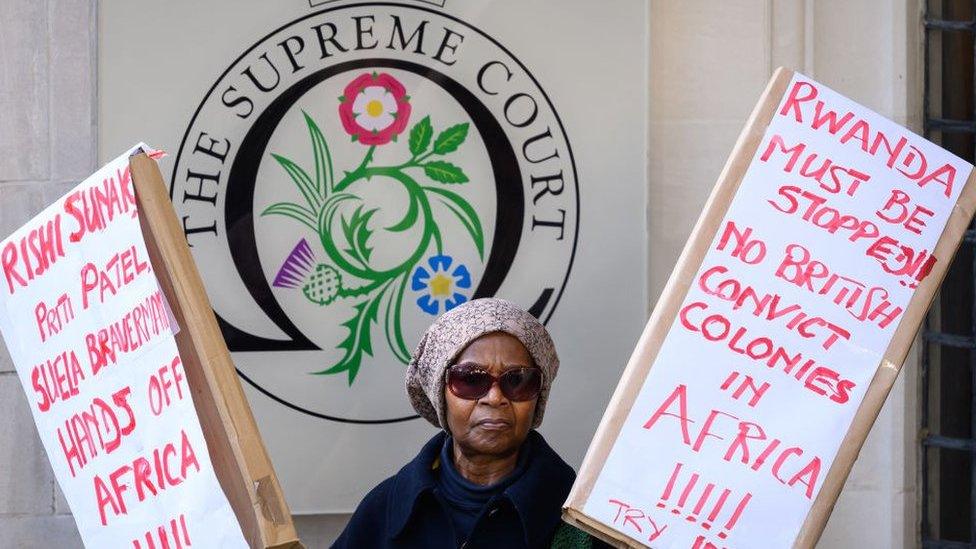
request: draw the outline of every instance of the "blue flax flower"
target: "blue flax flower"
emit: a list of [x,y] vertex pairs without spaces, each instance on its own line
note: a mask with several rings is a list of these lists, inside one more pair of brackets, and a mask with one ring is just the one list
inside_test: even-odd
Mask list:
[[457,290],[471,288],[471,276],[469,270],[464,265],[459,263],[451,270],[453,259],[449,256],[441,254],[430,257],[427,262],[429,270],[422,265],[418,266],[411,277],[411,290],[424,293],[417,299],[418,306],[427,313],[436,316],[440,311],[440,307],[443,302],[444,313],[468,300],[467,296]]

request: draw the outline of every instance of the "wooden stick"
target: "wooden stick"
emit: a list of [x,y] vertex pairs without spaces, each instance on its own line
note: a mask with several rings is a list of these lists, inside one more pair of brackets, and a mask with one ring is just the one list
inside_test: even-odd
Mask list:
[[224,340],[156,162],[142,153],[130,158],[131,173],[138,202],[140,220],[152,266],[180,330],[175,338],[217,477],[236,515],[246,539],[252,548],[299,549],[303,547],[298,539],[289,510]]

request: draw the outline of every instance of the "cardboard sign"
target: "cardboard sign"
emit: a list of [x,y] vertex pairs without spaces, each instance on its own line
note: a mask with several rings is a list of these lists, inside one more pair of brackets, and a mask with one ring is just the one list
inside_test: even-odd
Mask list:
[[595,437],[566,506],[567,517],[614,541],[656,547],[807,547],[815,544],[854,460],[894,380],[928,306],[973,213],[976,192],[969,163],[802,75],[779,69],[753,113],[640,340]]
[[0,244],[3,277],[0,284],[0,329],[21,381],[48,457],[87,547],[248,547],[241,528],[216,476],[174,333],[179,330],[157,278],[143,235],[129,164],[129,154],[145,147],[141,145],[107,164]]
[[139,210],[139,216],[151,263],[163,292],[167,297],[177,324],[184,327],[175,337],[193,396],[193,402],[207,441],[217,476],[251,548],[280,549],[301,549],[290,511],[232,361],[184,234],[181,220],[177,217],[157,163],[145,154],[136,154],[129,159]]

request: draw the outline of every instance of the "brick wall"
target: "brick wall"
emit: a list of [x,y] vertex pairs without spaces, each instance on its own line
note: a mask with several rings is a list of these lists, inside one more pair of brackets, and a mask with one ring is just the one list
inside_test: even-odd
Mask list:
[[[97,17],[95,0],[3,0],[0,4],[0,236],[6,236],[94,170],[96,151],[96,45]],[[58,488],[32,420],[26,398],[4,346],[0,345],[0,547],[11,548],[44,546],[65,549],[82,546],[67,505]]]

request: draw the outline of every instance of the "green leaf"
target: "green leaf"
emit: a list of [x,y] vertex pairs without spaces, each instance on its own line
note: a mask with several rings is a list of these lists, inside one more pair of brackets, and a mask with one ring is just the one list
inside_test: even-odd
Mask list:
[[443,155],[455,151],[464,141],[467,135],[469,124],[465,123],[449,127],[440,133],[435,141],[433,149],[434,154]]
[[468,182],[469,179],[460,167],[448,162],[442,161],[431,161],[423,165],[426,175],[435,181],[448,184],[460,184]]
[[376,322],[379,305],[384,292],[382,291],[375,296],[356,305],[354,316],[343,324],[349,331],[349,335],[336,347],[345,350],[343,358],[337,363],[328,369],[311,373],[318,375],[331,375],[346,372],[348,376],[348,384],[351,386],[361,366],[363,354],[373,356],[370,331],[370,325]]
[[308,114],[303,111],[306,123],[308,127],[311,140],[312,141],[316,170],[315,186],[320,200],[324,200],[333,187],[334,181],[333,168],[331,156],[327,143],[323,134],[315,122]]
[[482,227],[477,213],[471,205],[461,196],[451,191],[442,188],[423,186],[423,190],[436,195],[446,207],[454,213],[469,233],[478,251],[480,257],[484,259],[484,236]]
[[[337,192],[329,196],[319,213],[317,219],[317,233],[326,252],[337,268],[353,276],[375,280],[375,272],[365,265],[355,252],[348,249],[340,250],[338,242],[339,233],[338,229],[333,231],[335,215],[339,213],[339,207],[342,202],[353,200],[361,200],[358,196],[348,193]],[[350,244],[355,241],[353,234],[351,223],[340,215],[343,226],[343,233]],[[358,266],[353,263],[359,262]]]
[[320,218],[324,213],[329,213],[337,207],[342,202],[348,200],[361,200],[358,196],[350,193],[338,193],[330,196],[326,199],[320,211]]
[[408,270],[394,282],[393,288],[387,301],[385,313],[386,335],[388,345],[395,357],[405,364],[409,363],[411,355],[404,340],[401,323],[402,300],[410,272]]
[[269,215],[281,215],[289,217],[303,223],[314,231],[317,231],[315,216],[312,211],[299,205],[287,202],[280,202],[267,207],[261,214],[262,216]]
[[386,228],[387,231],[394,232],[401,232],[408,229],[414,225],[418,217],[419,209],[419,200],[415,198],[411,194],[409,207],[405,216],[402,220],[391,226]]
[[367,246],[367,242],[373,232],[368,227],[368,221],[378,209],[371,209],[354,221],[356,227],[355,231],[356,235],[355,245],[364,259],[368,262],[372,249]]
[[[348,193],[335,193],[327,198],[318,212],[317,221],[317,232],[321,233],[331,233],[332,220],[335,214],[338,210],[338,206],[343,202],[349,200],[361,200],[358,196]],[[345,220],[340,217],[345,225]]]
[[[351,245],[354,240],[352,222],[347,221],[346,217],[340,214],[340,220],[341,226],[345,240]],[[356,210],[358,212],[361,207]],[[356,216],[355,212],[353,215]]]
[[285,170],[294,182],[312,210],[318,210],[322,203],[318,199],[315,184],[304,170],[292,161],[282,156],[275,154],[271,154]]
[[411,130],[409,140],[409,148],[411,153],[415,157],[426,151],[430,144],[433,134],[429,116],[426,116],[416,124]]
[[368,226],[369,220],[378,209],[371,209],[363,212],[364,205],[360,205],[348,220],[344,216],[340,215],[340,221],[344,237],[350,247],[342,250],[363,263],[364,268],[373,250],[366,245],[373,232]]

